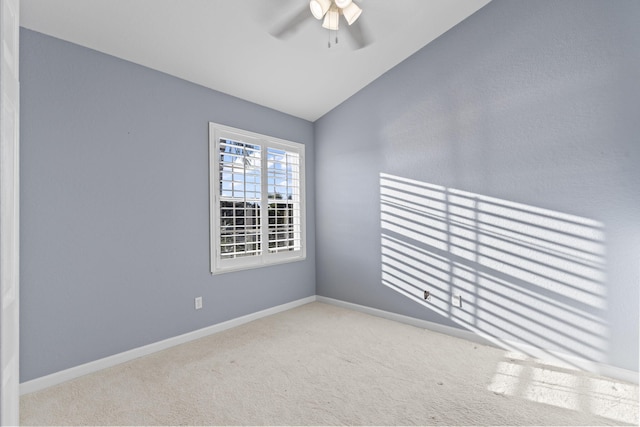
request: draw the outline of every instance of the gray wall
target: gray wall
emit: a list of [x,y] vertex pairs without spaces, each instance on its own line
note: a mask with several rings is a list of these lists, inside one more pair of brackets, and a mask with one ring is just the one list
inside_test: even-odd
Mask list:
[[[316,169],[317,294],[416,317],[638,371],[640,218],[640,84],[639,31],[640,1],[508,1],[496,0],[390,71],[315,123]],[[452,309],[448,302],[451,292],[463,294],[463,309]],[[422,298],[424,288],[433,291],[432,301],[425,303]]]
[[[21,286],[21,382],[267,308],[315,294],[313,124],[60,40],[23,29],[21,35]],[[306,261],[242,272],[213,276],[209,273],[208,120],[306,144],[308,206],[308,248]],[[204,309],[194,311],[195,296],[204,296]]]

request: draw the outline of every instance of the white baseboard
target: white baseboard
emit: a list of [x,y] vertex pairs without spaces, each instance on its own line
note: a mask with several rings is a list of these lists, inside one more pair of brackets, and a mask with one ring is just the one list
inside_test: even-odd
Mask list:
[[38,378],[20,384],[20,395],[34,392],[92,373],[175,346],[182,344],[227,330],[250,322],[265,317],[295,308],[316,301],[316,296],[312,296],[280,305],[233,319],[194,331],[114,355]]
[[545,362],[571,369],[578,369],[616,379],[638,384],[638,372],[628,370],[556,352],[539,349],[529,345],[503,340],[498,340],[490,336],[403,315],[322,296],[312,296],[253,313],[171,338],[101,359],[28,381],[20,384],[20,395],[34,392],[147,355],[239,326],[255,320],[295,308],[315,301],[330,304],[376,316],[474,342],[526,354]]
[[488,335],[443,325],[432,322],[374,308],[317,295],[316,301],[333,305],[407,324],[440,333],[474,342],[528,355],[546,363],[569,369],[576,369],[632,383],[638,384],[639,374],[636,372],[598,362],[588,360],[572,355],[568,355],[557,351],[541,349],[528,344],[507,340],[497,339]]

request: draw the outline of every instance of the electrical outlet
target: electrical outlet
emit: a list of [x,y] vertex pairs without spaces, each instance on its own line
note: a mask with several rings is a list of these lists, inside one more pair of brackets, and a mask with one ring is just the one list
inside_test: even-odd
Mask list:
[[453,306],[461,308],[462,306],[462,299],[461,295],[456,295],[454,294],[451,299],[451,302]]
[[202,297],[196,297],[195,300],[195,309],[198,310],[202,308],[203,304],[203,302]]

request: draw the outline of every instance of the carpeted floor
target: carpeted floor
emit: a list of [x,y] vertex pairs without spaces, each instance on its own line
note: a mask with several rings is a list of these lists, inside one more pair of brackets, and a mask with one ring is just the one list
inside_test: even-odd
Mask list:
[[21,424],[28,425],[410,425],[615,425],[638,424],[638,386],[581,372],[557,368],[512,353],[322,303],[313,303],[108,369],[21,398]]

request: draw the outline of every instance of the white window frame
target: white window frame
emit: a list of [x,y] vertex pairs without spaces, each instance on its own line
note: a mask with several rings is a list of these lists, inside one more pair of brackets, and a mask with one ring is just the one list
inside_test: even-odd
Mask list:
[[[306,213],[305,180],[305,146],[302,144],[214,123],[209,121],[209,161],[210,223],[210,269],[212,274],[217,274],[297,261],[306,259]],[[261,236],[261,252],[257,255],[226,259],[221,256],[221,207],[220,145],[222,139],[239,141],[261,147],[261,199],[260,214]],[[299,187],[297,204],[300,212],[299,220],[296,224],[300,231],[300,243],[297,249],[273,253],[269,249],[268,234],[269,230],[268,182],[267,176],[268,170],[267,149],[284,150],[291,153],[296,153],[299,157]]]

